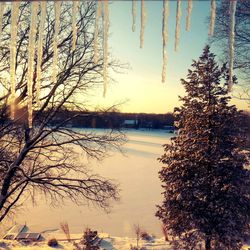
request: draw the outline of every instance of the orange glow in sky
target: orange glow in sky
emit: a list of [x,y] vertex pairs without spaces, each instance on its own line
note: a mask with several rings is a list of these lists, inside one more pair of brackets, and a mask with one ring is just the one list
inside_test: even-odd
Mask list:
[[[126,112],[163,113],[172,112],[175,107],[180,105],[178,98],[179,95],[184,95],[184,90],[179,80],[186,77],[187,71],[191,64],[193,59],[197,59],[201,54],[204,47],[208,42],[208,18],[210,14],[210,1],[194,1],[191,19],[191,25],[189,33],[185,29],[185,24],[187,12],[187,1],[182,1],[182,11],[179,52],[174,52],[174,44],[176,5],[176,1],[170,1],[170,13],[168,21],[169,38],[167,44],[167,61],[166,84],[161,82],[162,56],[162,1],[145,1],[147,17],[145,30],[144,47],[140,50],[140,2],[137,1],[136,31],[132,33],[132,1],[114,1],[110,6],[110,25],[109,48],[111,55],[118,59],[123,63],[129,63],[129,68],[124,74],[110,73],[116,82],[109,85],[106,98],[102,98],[102,89],[95,92],[91,98],[91,102],[96,105],[108,107],[115,103],[126,101],[120,108],[121,111]],[[233,102],[241,109],[247,109],[247,103],[234,99]],[[216,48],[211,47],[217,55]]]

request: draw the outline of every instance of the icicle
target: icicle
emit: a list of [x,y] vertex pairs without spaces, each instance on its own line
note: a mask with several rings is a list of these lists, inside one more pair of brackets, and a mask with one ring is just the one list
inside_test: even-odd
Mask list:
[[132,16],[133,20],[132,27],[132,31],[135,32],[136,22],[136,0],[132,0]]
[[141,0],[141,23],[140,38],[140,48],[143,48],[144,42],[144,34],[146,19],[145,1],[143,0]]
[[235,33],[235,14],[236,10],[237,0],[232,0],[234,1],[230,1],[230,26],[229,43],[229,78],[228,91],[230,91],[232,90],[233,80],[233,71],[234,55],[234,51]]
[[27,76],[28,74],[27,81],[28,101],[28,120],[29,128],[33,127],[32,126],[32,118],[33,110],[32,105],[33,89],[33,85],[34,65],[35,45],[36,36],[37,22],[38,2],[36,1],[32,1],[31,4],[31,21],[29,35],[28,55],[28,71]]
[[215,21],[216,15],[216,0],[211,0],[211,8],[210,12],[211,12],[210,20],[209,35],[209,36],[213,36],[214,32]]
[[61,1],[56,1],[54,2],[55,14],[55,28],[54,33],[53,50],[53,54],[54,52],[53,58],[53,60],[52,71],[53,69],[52,80],[55,84],[57,80],[57,73],[58,55],[58,50],[57,46],[58,40],[59,31],[60,21],[61,5]]
[[175,38],[175,51],[177,51],[179,46],[180,34],[180,27],[181,11],[181,0],[177,0],[177,4],[176,17],[176,23]]
[[103,14],[104,22],[104,29],[103,46],[103,57],[104,62],[103,67],[104,88],[103,94],[104,98],[106,95],[108,80],[108,74],[107,69],[108,71],[108,44],[109,20],[109,2],[110,1],[106,0],[104,2]]
[[188,0],[187,17],[186,15],[186,31],[189,31],[190,29],[191,16],[193,5],[193,4],[192,0]]
[[163,46],[165,47],[168,37],[168,29],[167,24],[169,13],[169,2],[168,0],[164,0],[163,3],[163,23],[162,32]]
[[165,82],[166,74],[167,55],[166,48],[166,44],[168,37],[167,21],[169,13],[169,4],[168,0],[164,0],[163,3],[163,17],[162,30],[163,48],[163,58],[162,75],[162,80],[163,84]]
[[2,30],[2,26],[3,16],[4,12],[5,2],[0,2],[0,38],[1,40]]
[[94,63],[97,64],[98,62],[98,42],[99,26],[99,20],[101,16],[102,8],[102,3],[101,1],[97,1],[97,6],[95,19],[95,23],[94,40]]
[[11,102],[11,119],[14,119],[15,115],[15,97],[16,77],[16,73],[15,75],[16,67],[16,52],[17,32],[17,25],[19,13],[19,8],[20,2],[18,1],[14,1],[12,2],[11,17],[11,29],[10,48],[10,74],[11,94],[11,98],[10,96]]
[[41,77],[41,68],[43,52],[43,43],[44,29],[46,18],[46,1],[41,1],[40,3],[41,11],[40,15],[39,32],[38,36],[37,55],[37,69],[36,88],[36,101],[39,107],[40,105],[40,95]]
[[72,17],[72,51],[74,51],[76,47],[77,31],[77,25],[76,21],[77,11],[79,5],[79,1],[75,0],[73,2]]

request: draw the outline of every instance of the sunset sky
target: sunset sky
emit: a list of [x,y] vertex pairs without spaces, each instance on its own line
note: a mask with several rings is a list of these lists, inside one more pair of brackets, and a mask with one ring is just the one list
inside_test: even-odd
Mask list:
[[[178,96],[183,94],[184,90],[180,83],[180,78],[185,78],[187,71],[193,59],[197,59],[208,40],[208,28],[207,19],[210,14],[210,1],[193,1],[193,9],[191,19],[191,29],[189,32],[185,31],[185,21],[186,17],[187,1],[183,1],[181,6],[182,10],[180,43],[178,52],[174,52],[174,46],[176,6],[176,1],[170,1],[170,12],[168,26],[169,32],[169,36],[167,49],[168,59],[166,83],[161,83],[162,53],[162,38],[161,34],[162,26],[162,1],[145,1],[147,16],[144,44],[144,48],[140,50],[140,1],[137,1],[137,6],[136,31],[132,33],[132,1],[113,1],[110,7],[110,30],[109,45],[112,55],[120,60],[124,63],[129,63],[130,67],[125,74],[111,74],[116,82],[109,86],[106,98],[102,98],[102,91],[96,91],[93,102],[102,106],[108,106],[126,100],[127,102],[121,106],[121,111],[128,112],[163,113],[172,112],[174,107],[179,105],[178,100]],[[233,100],[242,109],[246,109],[246,103]]]

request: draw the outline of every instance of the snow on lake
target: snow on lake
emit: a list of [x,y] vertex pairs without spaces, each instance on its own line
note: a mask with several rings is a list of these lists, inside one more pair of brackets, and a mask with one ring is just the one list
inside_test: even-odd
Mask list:
[[81,233],[86,227],[108,233],[113,236],[125,236],[134,237],[133,224],[139,224],[148,232],[161,237],[160,221],[155,216],[156,206],[162,200],[161,193],[161,184],[158,177],[158,172],[161,166],[157,159],[163,152],[162,145],[168,142],[170,138],[174,134],[169,134],[164,131],[144,131],[126,130],[128,141],[123,147],[125,154],[114,152],[113,155],[101,162],[92,162],[91,166],[94,172],[98,173],[110,179],[113,179],[120,184],[121,192],[120,191],[121,200],[113,204],[111,211],[108,215],[102,210],[92,206],[88,207],[84,206],[79,207],[69,201],[62,207],[53,208],[43,200],[38,201],[36,206],[30,206],[28,210],[25,208],[15,220],[19,223],[26,223],[33,230],[40,232],[59,228],[60,222],[64,221],[68,221],[71,233]]

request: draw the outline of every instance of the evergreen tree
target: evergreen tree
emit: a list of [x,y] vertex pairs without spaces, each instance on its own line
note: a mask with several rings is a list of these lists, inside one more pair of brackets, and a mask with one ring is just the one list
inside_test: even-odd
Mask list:
[[180,98],[183,106],[175,109],[176,123],[178,130],[178,136],[171,139],[171,145],[164,145],[164,155],[159,159],[164,165],[159,173],[164,189],[164,200],[155,215],[160,218],[166,226],[170,235],[175,239],[174,244],[177,249],[195,249],[202,242],[206,250],[212,249],[235,250],[240,249],[248,233],[248,229],[250,210],[249,170],[246,169],[248,162],[247,154],[244,150],[244,132],[241,127],[242,115],[235,106],[229,104],[230,98],[227,94],[228,71],[225,64],[220,68],[215,60],[215,55],[210,52],[210,48],[207,45],[198,61],[193,61],[192,70],[188,70],[187,80],[181,79],[186,91],[186,96]]

